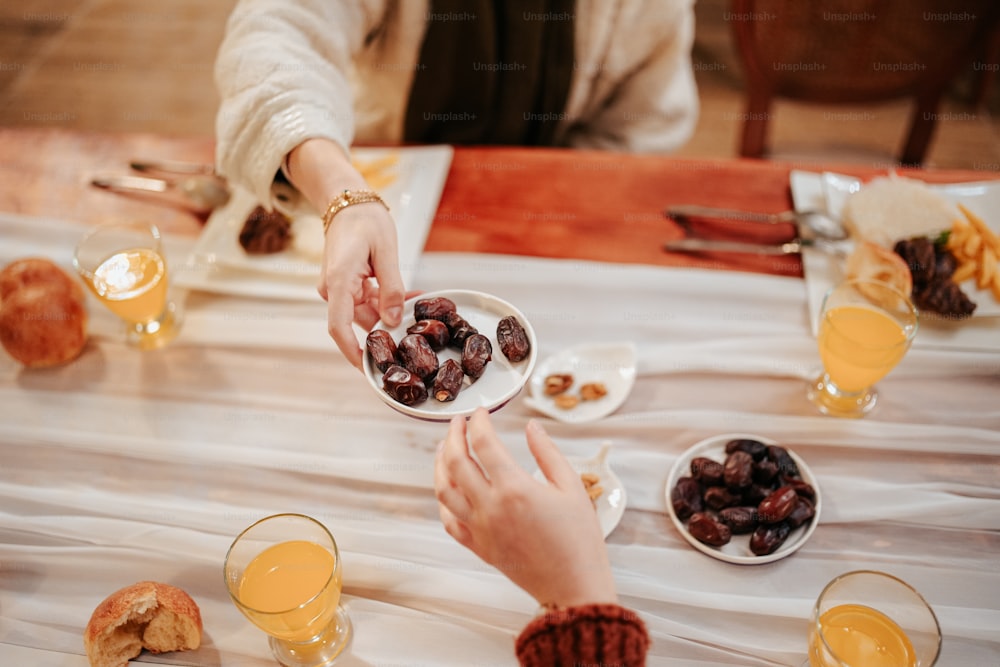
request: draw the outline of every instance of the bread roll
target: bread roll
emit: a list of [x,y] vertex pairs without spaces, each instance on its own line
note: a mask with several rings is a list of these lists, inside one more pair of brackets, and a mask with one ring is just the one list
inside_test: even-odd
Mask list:
[[843,221],[850,234],[857,240],[868,240],[890,250],[898,240],[922,236],[936,236],[951,227],[953,221],[959,214],[955,207],[921,181],[897,177],[874,179],[846,200],[843,211]]
[[84,294],[79,282],[69,275],[53,262],[45,258],[39,257],[30,257],[13,261],[0,271],[0,302],[21,288],[36,285],[57,285],[70,292],[74,297],[83,302]]
[[82,299],[77,299],[72,292],[57,282],[28,285],[13,292],[0,302],[0,343],[13,358],[28,367],[47,367],[65,363],[77,358],[87,343],[87,315]]
[[150,581],[142,581],[119,590],[109,596],[97,606],[84,632],[84,644],[91,667],[124,667],[144,649],[156,653],[195,649],[200,646],[203,630],[199,607],[184,590],[167,584]]
[[891,285],[906,296],[910,296],[913,288],[912,274],[906,263],[897,253],[869,241],[863,241],[857,244],[847,259],[845,269],[846,277],[851,280],[860,279],[876,280]]

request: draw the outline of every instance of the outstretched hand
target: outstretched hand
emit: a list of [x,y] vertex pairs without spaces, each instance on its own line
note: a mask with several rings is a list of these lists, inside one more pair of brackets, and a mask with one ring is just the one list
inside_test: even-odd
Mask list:
[[435,485],[442,523],[449,534],[488,563],[496,567],[541,603],[565,607],[585,604],[618,603],[599,520],[579,476],[538,422],[530,421],[526,428],[527,445],[548,482],[540,482],[518,465],[496,435],[487,412],[479,408],[467,422],[458,416],[451,421],[446,439],[439,448],[435,468]]

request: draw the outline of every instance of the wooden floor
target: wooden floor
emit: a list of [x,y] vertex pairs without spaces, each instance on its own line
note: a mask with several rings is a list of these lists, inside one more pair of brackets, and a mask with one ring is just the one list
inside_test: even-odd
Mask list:
[[[226,19],[236,0],[172,0],[156,3],[140,0],[26,0],[0,3],[0,125],[45,127],[59,126],[110,131],[147,131],[177,135],[213,135],[218,100],[212,77],[213,62]],[[774,110],[772,137],[774,157],[802,162],[821,159],[890,166],[904,133],[911,107],[904,102],[885,105],[829,108],[780,103]],[[702,109],[695,134],[679,154],[688,157],[734,157],[742,109],[742,81],[726,18],[728,0],[697,0],[698,27],[694,55]],[[994,172],[1000,169],[1000,81],[982,109],[972,106],[973,72],[958,82],[943,109],[927,164],[932,167],[963,168]]]

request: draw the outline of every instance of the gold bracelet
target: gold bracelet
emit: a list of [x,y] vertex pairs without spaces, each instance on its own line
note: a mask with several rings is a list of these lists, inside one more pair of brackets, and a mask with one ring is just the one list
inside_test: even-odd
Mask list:
[[346,189],[330,203],[323,217],[323,230],[325,235],[335,215],[345,208],[351,205],[372,202],[380,203],[388,212],[389,208],[376,191],[366,190],[348,190]]

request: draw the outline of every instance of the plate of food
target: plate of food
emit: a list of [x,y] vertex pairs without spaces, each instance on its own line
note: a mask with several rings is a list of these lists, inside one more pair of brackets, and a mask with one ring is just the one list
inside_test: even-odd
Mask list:
[[[197,289],[231,292],[230,285],[237,278],[278,282],[282,290],[270,289],[268,295],[316,299],[315,284],[322,265],[324,242],[321,212],[316,211],[291,185],[279,182],[275,187],[275,209],[267,211],[253,194],[242,188],[234,188],[229,203],[213,211],[177,279],[179,286]],[[397,225],[400,253],[400,268],[405,283],[411,281],[430,228],[450,165],[453,151],[450,145],[389,148],[357,148],[352,151],[352,160],[372,188],[380,193]]]
[[[615,529],[623,517],[627,502],[627,496],[624,486],[607,461],[612,446],[610,442],[604,442],[595,456],[588,459],[572,457],[567,457],[568,462],[579,475],[597,514],[604,538],[607,538]],[[545,482],[545,477],[541,470],[536,470],[534,477]]]
[[679,533],[695,549],[714,558],[736,564],[763,564],[787,557],[801,548],[813,533],[819,521],[821,506],[820,489],[810,469],[796,453],[773,440],[752,434],[730,433],[708,438],[695,444],[678,457],[669,474],[665,491],[668,513]]
[[432,421],[447,421],[456,416],[468,416],[481,406],[492,412],[502,407],[521,391],[533,371],[537,357],[537,340],[531,324],[521,311],[508,302],[493,295],[471,290],[446,290],[422,294],[405,302],[403,323],[391,329],[380,322],[366,335],[363,365],[366,378],[380,400],[405,415]]
[[821,207],[840,220],[851,235],[841,255],[811,248],[803,249],[803,262],[814,334],[823,297],[832,286],[852,276],[874,278],[888,282],[911,295],[921,315],[921,331],[913,342],[915,347],[946,347],[968,349],[1000,349],[1000,216],[1000,182],[965,183],[938,185],[892,174],[863,182],[857,178],[829,172],[820,173],[792,171],[790,181],[796,210]]
[[632,342],[612,342],[608,343],[586,343],[570,347],[548,357],[539,364],[529,383],[529,397],[525,402],[532,408],[562,422],[571,423],[582,423],[595,421],[612,413],[622,405],[633,388],[636,375],[636,349]]

